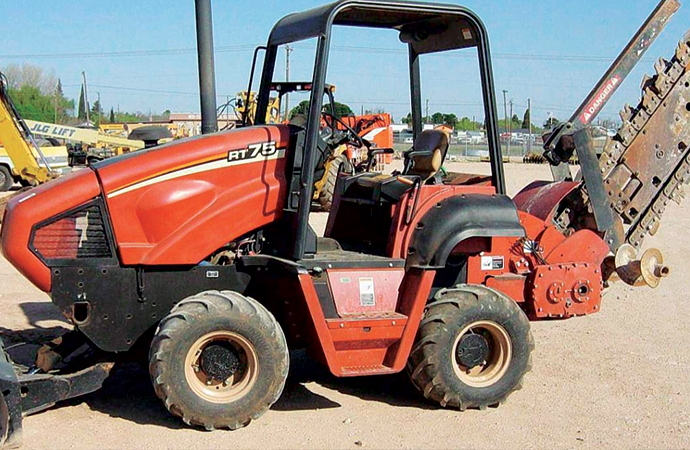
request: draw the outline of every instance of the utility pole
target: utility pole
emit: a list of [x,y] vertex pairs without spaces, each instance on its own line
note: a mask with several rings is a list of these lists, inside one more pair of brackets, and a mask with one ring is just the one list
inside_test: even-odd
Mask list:
[[426,99],[426,119],[425,121],[428,125],[429,121],[429,99]]
[[[285,45],[286,57],[286,82],[290,82],[290,56],[294,49],[289,45]],[[289,93],[284,96],[285,107],[284,118],[287,121],[290,110],[289,107]]]
[[512,135],[512,125],[513,111],[513,107],[514,101],[511,99],[509,103],[510,107],[510,113],[508,125],[509,127],[508,148],[508,155],[509,157],[511,153]]
[[56,83],[54,95],[54,123],[57,124],[58,122],[58,94],[59,78]]
[[528,112],[529,110],[528,117],[529,136],[528,143],[529,141],[528,147],[528,151],[531,155],[532,149],[532,130],[531,109],[531,99],[528,99]]
[[[507,103],[507,95],[508,91],[507,90],[503,90],[504,104],[504,132],[506,128],[507,130],[508,124]],[[510,145],[510,137],[508,140],[508,149]]]
[[84,100],[87,124],[90,123],[90,108],[88,100],[88,97],[87,84],[85,71],[82,71],[83,82],[84,88]]

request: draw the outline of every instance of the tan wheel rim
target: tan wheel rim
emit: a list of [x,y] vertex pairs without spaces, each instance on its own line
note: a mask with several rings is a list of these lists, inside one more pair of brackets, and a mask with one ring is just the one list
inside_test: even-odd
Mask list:
[[[214,403],[228,403],[240,399],[250,391],[257,379],[259,369],[257,353],[252,344],[245,338],[235,333],[227,331],[216,331],[199,338],[190,348],[185,359],[185,376],[188,384],[195,394],[207,401]],[[202,351],[211,344],[229,344],[236,353],[240,362],[240,367],[235,373],[225,380],[217,380],[210,377],[204,372],[201,362]]]
[[[488,321],[477,321],[464,328],[457,336],[451,351],[451,356],[455,373],[462,382],[470,386],[480,388],[491,386],[500,380],[505,374],[510,364],[512,357],[512,349],[511,340],[505,329],[499,324]],[[457,360],[457,349],[461,339],[468,334],[479,334],[485,338],[489,347],[488,356],[484,362],[472,368],[465,367]]]

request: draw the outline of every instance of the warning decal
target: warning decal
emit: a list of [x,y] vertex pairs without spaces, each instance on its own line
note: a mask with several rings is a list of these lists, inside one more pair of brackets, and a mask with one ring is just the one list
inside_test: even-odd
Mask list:
[[359,278],[360,306],[375,306],[374,278]]

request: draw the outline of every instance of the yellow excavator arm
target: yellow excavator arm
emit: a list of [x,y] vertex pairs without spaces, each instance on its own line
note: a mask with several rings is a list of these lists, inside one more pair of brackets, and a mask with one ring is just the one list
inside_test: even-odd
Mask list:
[[[59,175],[51,170],[50,166],[33,138],[30,131],[17,112],[8,95],[6,79],[0,72],[0,141],[5,150],[12,161],[16,173],[24,180],[33,185],[45,183]],[[39,162],[34,151],[38,154],[41,162]]]

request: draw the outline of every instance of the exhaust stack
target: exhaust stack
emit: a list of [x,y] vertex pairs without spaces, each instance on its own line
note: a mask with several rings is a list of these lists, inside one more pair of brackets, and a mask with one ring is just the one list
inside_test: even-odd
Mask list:
[[211,0],[195,0],[198,60],[199,72],[200,98],[202,125],[201,130],[203,134],[213,133],[218,131],[216,95],[215,69],[214,56],[213,32]]

